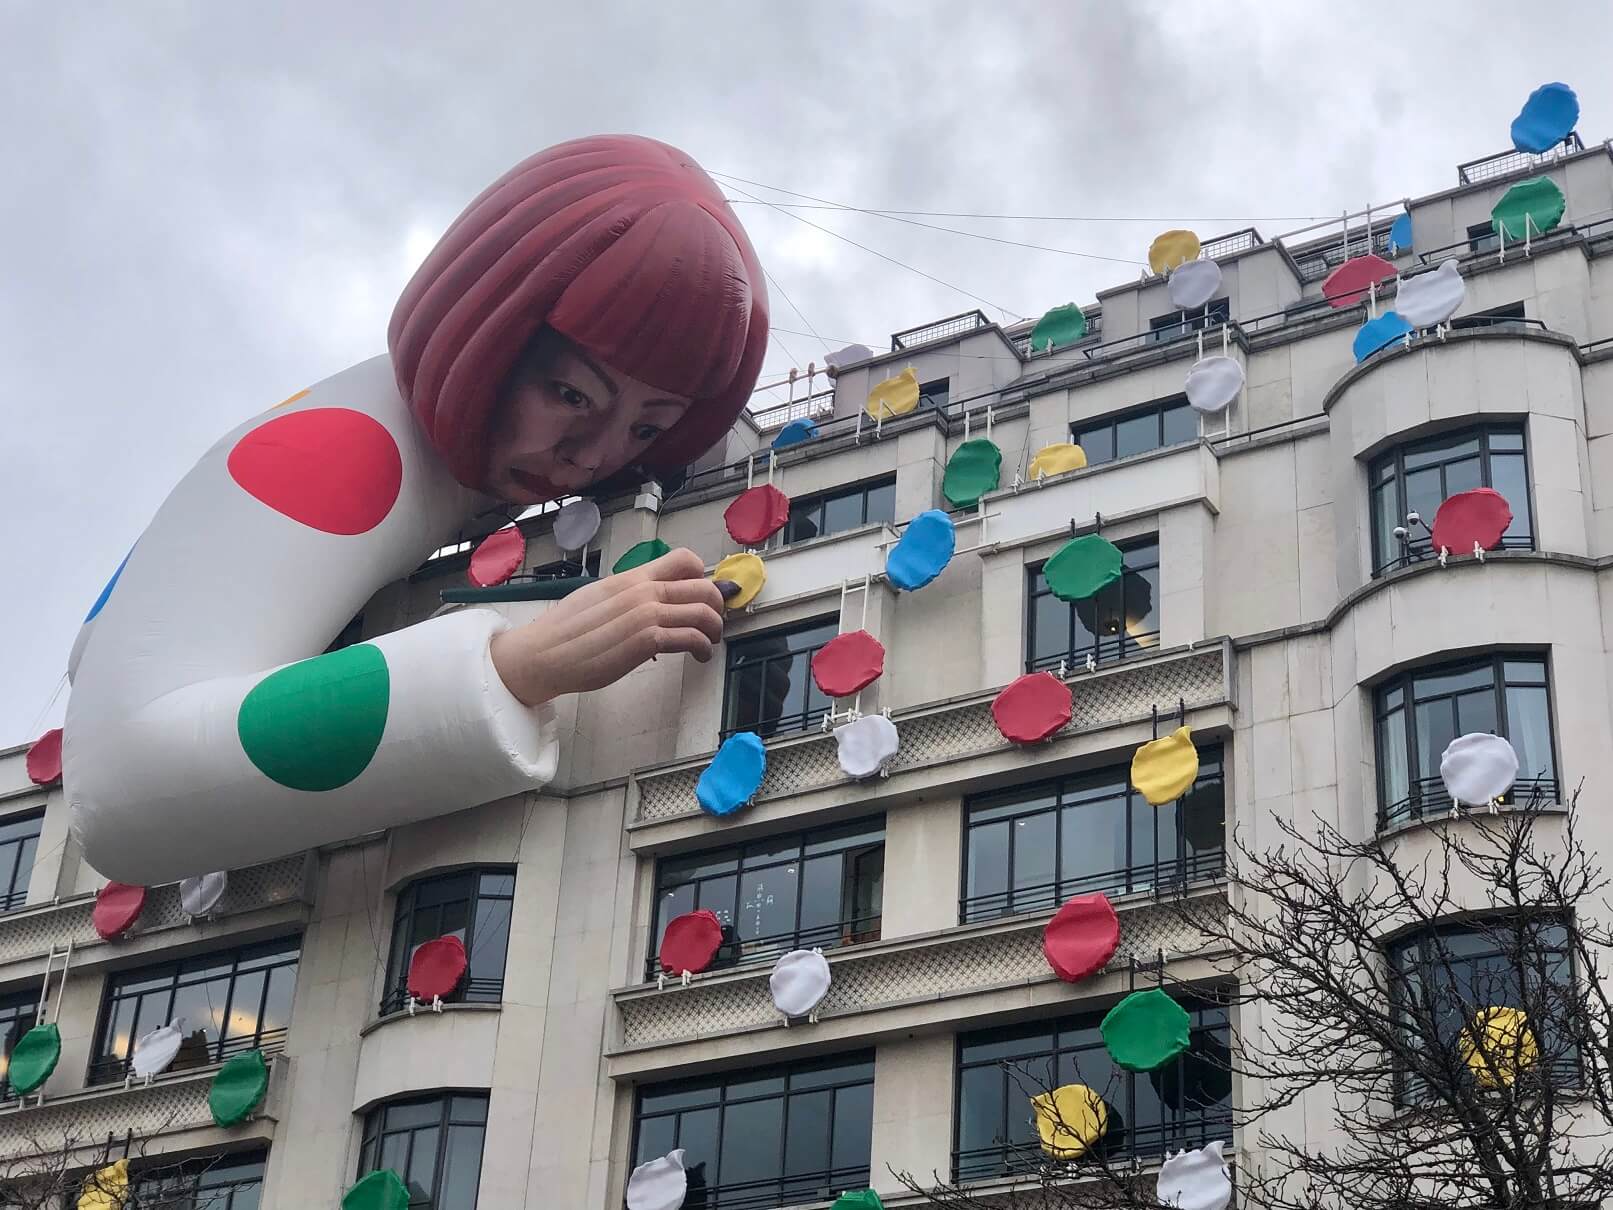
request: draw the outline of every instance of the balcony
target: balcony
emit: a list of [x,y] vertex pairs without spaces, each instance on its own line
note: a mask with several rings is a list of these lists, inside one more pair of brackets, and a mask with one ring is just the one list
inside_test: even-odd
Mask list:
[[747,413],[747,417],[761,434],[780,429],[790,421],[802,418],[816,420],[833,414],[835,403],[835,390],[832,388],[770,407],[754,409]]
[[[896,1019],[897,1010],[922,1011],[990,994],[1045,986],[1051,994],[1063,996],[1063,986],[1049,968],[1043,949],[1043,931],[1053,912],[1049,911],[861,945],[828,954],[833,982],[818,1012],[817,1041],[839,1021],[846,1036],[866,1036],[871,1028],[863,1014],[893,1013],[882,1025],[892,1030],[909,1027],[906,1018]],[[664,989],[639,985],[613,992],[622,1019],[618,1048],[610,1053],[614,1075],[623,1076],[661,1064],[649,1051],[726,1036],[786,1028],[769,992],[769,966],[699,974],[688,987],[670,981]],[[1167,959],[1203,957],[1200,931],[1184,924],[1173,906],[1143,895],[1114,900],[1121,919],[1121,943],[1104,971],[1129,971],[1132,959],[1154,961],[1161,951]],[[977,1015],[982,1008],[977,1004],[943,1008],[946,1019]],[[1219,890],[1206,888],[1191,894],[1221,903]]]
[[[1230,703],[1232,670],[1229,645],[1218,642],[1129,660],[1091,673],[1074,673],[1067,677],[1074,695],[1074,714],[1070,726],[1050,743],[1056,744],[1083,733],[1149,720],[1154,709],[1183,703],[1190,709]],[[893,712],[900,736],[901,750],[889,766],[888,789],[899,792],[905,777],[941,765],[1015,752],[1016,748],[997,731],[990,710],[997,688],[947,702]],[[782,739],[769,744],[766,776],[755,800],[758,804],[850,784],[839,765],[832,733]],[[704,757],[636,774],[630,779],[636,802],[630,829],[701,816],[693,787],[710,758]]]
[[1458,166],[1459,183],[1465,187],[1537,169],[1583,151],[1584,146],[1577,132],[1570,132],[1563,142],[1543,153],[1531,153],[1512,150],[1466,162]]
[[[286,905],[309,905],[312,901],[312,854],[301,854],[230,873],[228,888],[219,904],[205,920],[193,924],[181,909],[177,883],[151,889],[135,929],[115,945],[117,957],[154,948],[155,935],[185,928],[204,930],[212,937],[234,931],[227,919]],[[37,976],[35,965],[54,947],[59,950],[71,942],[74,952],[73,969],[84,963],[109,960],[115,950],[96,934],[91,920],[96,896],[85,894],[0,915],[0,979],[12,977],[6,966],[27,963],[26,974]]]
[[[210,1066],[156,1078],[150,1085],[138,1084],[126,1089],[122,1084],[65,1094],[19,1109],[14,1104],[0,1115],[0,1162],[28,1156],[69,1153],[69,1167],[98,1163],[110,1137],[116,1145],[132,1135],[135,1149],[149,1155],[186,1150],[218,1141],[207,1097],[218,1066]],[[268,1092],[255,1117],[231,1133],[231,1139],[271,1139],[289,1072],[289,1059],[281,1055],[271,1060]]]

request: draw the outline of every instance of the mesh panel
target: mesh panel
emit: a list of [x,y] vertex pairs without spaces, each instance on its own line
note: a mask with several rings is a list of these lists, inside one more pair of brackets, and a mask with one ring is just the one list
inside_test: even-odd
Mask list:
[[[952,998],[1007,987],[1055,980],[1042,951],[1043,931],[1051,912],[1008,930],[938,939],[911,947],[861,954],[828,955],[834,982],[819,1009],[820,1019],[866,1012],[918,999]],[[703,982],[699,976],[688,988],[670,981],[664,990],[627,992],[619,1001],[623,1019],[623,1043],[630,1048],[687,1042],[712,1034],[773,1025],[781,1021],[768,992],[769,969],[764,966],[742,977]],[[1132,958],[1151,959],[1162,949],[1168,957],[1200,950],[1201,932],[1183,923],[1173,907],[1144,901],[1131,908],[1120,904],[1121,943],[1107,969],[1124,969]]]
[[[0,962],[12,962],[36,957],[43,958],[54,944],[59,950],[71,941],[76,949],[103,944],[92,926],[93,897],[87,897],[52,907],[40,907],[0,916]],[[226,916],[305,898],[305,858],[300,855],[230,873],[227,890],[211,916]],[[152,889],[134,931],[138,934],[185,926],[187,919],[180,906],[178,883]]]
[[[1215,647],[1179,656],[1149,661],[1131,661],[1090,675],[1079,674],[1070,682],[1074,701],[1072,727],[1087,730],[1145,718],[1156,705],[1164,714],[1181,700],[1193,708],[1225,701],[1222,649]],[[894,774],[960,758],[993,752],[1010,746],[997,730],[990,714],[990,696],[938,710],[895,714],[902,747],[888,768]],[[832,734],[769,748],[767,773],[756,801],[764,801],[844,783],[846,778],[838,763]],[[638,822],[674,819],[699,813],[693,789],[701,770],[688,768],[639,776]]]

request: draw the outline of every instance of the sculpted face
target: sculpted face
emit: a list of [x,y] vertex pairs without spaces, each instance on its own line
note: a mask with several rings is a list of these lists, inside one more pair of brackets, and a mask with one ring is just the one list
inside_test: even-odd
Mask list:
[[632,464],[657,438],[680,419],[693,401],[640,382],[598,361],[549,328],[531,342],[505,384],[489,429],[488,492],[509,503],[536,504],[575,492]]

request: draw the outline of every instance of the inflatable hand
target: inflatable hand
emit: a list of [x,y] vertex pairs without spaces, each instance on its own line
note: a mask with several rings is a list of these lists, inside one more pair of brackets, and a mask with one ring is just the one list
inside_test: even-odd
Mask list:
[[389,353],[338,374],[238,428],[205,455],[168,498],[92,608],[68,661],[72,690],[64,731],[64,782],[76,834],[91,866],[116,881],[145,886],[247,865],[530,790],[552,777],[558,759],[552,699],[608,684],[659,652],[686,651],[705,659],[718,636],[723,599],[688,551],[589,587],[515,630],[495,612],[468,608],[320,655],[380,588],[403,577],[497,503],[541,503],[626,474],[674,474],[721,438],[749,399],[768,343],[767,301],[760,264],[720,190],[683,152],[644,138],[581,138],[531,157],[493,184],[454,223],[403,292],[388,330]]

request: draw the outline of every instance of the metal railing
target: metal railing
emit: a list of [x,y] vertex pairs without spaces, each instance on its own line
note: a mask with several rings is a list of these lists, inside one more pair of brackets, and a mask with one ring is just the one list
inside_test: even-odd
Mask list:
[[1053,910],[1074,895],[1096,892],[1119,893],[1182,887],[1195,882],[1219,878],[1225,871],[1225,849],[1217,848],[1179,857],[1166,857],[1116,870],[1080,875],[1051,882],[959,899],[959,923],[967,924],[1013,915]]
[[683,1206],[705,1210],[774,1210],[778,1207],[833,1201],[840,1193],[868,1188],[870,1181],[869,1165],[823,1170],[713,1186],[705,1186],[701,1173],[704,1164],[696,1164],[688,1169],[688,1186]]
[[[1078,347],[1100,337],[1103,330],[1102,309],[1087,314],[1088,328],[1082,340],[1064,348]],[[1031,347],[1032,328],[1013,338],[1011,342],[1019,354],[1027,360],[1033,357],[1047,356],[1050,351],[1032,352]]]
[[891,352],[911,349],[944,338],[991,326],[991,322],[979,309],[970,311],[891,335]]
[[831,388],[781,404],[753,410],[748,413],[748,418],[759,432],[768,432],[781,428],[794,419],[814,419],[833,414],[835,402],[835,389]]
[[[734,968],[774,960],[784,953],[798,949],[831,949],[880,940],[882,914],[872,914],[807,928],[755,938],[741,938],[732,933],[732,926],[725,927],[723,943],[709,969],[713,970]],[[658,954],[650,954],[646,960],[645,979],[652,982],[662,970]]]
[[[1148,1160],[1175,1151],[1202,1147],[1217,1138],[1228,1139],[1232,1117],[1226,1109],[1218,1109],[1182,1112],[1175,1120],[1138,1127],[1127,1124],[1112,1124],[1101,1145],[1105,1161]],[[1058,1164],[1034,1141],[1001,1143],[985,1147],[952,1151],[953,1177],[959,1182],[1015,1175]],[[1080,1174],[1081,1160],[1067,1165],[1072,1176]]]
[[[1378,829],[1382,831],[1390,827],[1435,815],[1448,815],[1455,805],[1440,776],[1436,775],[1419,779],[1411,783],[1408,796],[1395,803],[1379,806]],[[1554,778],[1519,778],[1500,802],[1504,807],[1523,803],[1544,804],[1561,802],[1559,782]],[[1463,809],[1470,812],[1484,809],[1479,804],[1463,804]]]
[[1577,132],[1572,132],[1561,142],[1542,154],[1509,150],[1457,165],[1460,185],[1471,185],[1526,171],[1556,162],[1568,155],[1584,151],[1584,145]]
[[1090,653],[1096,665],[1102,666],[1149,654],[1158,649],[1160,632],[1156,630],[1135,634],[1128,633],[1112,636],[1104,636],[1094,645],[1073,649],[1063,653],[1025,660],[1026,673],[1046,670],[1056,670],[1063,662],[1071,671],[1083,668]]
[[1327,243],[1320,242],[1292,252],[1303,282],[1307,283],[1324,279],[1336,268],[1347,260],[1372,253],[1388,258],[1389,250],[1389,225],[1386,221],[1381,229],[1373,229],[1369,237],[1365,228],[1350,232],[1347,240],[1342,239]]
[[[1373,568],[1371,575],[1375,578],[1389,571],[1396,570],[1438,557],[1438,552],[1433,548],[1431,535],[1425,533],[1416,538],[1408,538],[1401,542],[1401,552],[1387,562]],[[1499,545],[1500,550],[1534,550],[1533,538],[1529,535],[1504,535]],[[1470,556],[1472,551],[1450,552],[1454,555]]]
[[[220,1063],[235,1055],[258,1049],[269,1055],[283,1051],[288,1030],[281,1028],[243,1037],[194,1043],[188,1037],[181,1045],[177,1055],[168,1070],[173,1072]],[[104,1057],[92,1061],[88,1067],[87,1083],[92,1086],[120,1082],[130,1073],[133,1054],[126,1058]]]
[[1201,257],[1215,259],[1265,244],[1265,240],[1254,227],[1248,227],[1204,242],[1201,246]]
[[[502,1001],[503,977],[471,978],[464,980],[452,994],[443,998],[444,1003],[498,1003]],[[379,1011],[382,1016],[403,1010],[410,999],[405,980],[394,986],[380,1002]]]

